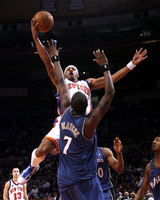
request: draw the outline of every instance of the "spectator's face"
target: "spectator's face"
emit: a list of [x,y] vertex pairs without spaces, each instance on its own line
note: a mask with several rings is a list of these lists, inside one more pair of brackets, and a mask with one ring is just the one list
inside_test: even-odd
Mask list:
[[136,197],[132,194],[131,193],[131,198],[134,199]]
[[128,191],[127,193],[126,191],[124,194],[125,197],[128,197],[129,195]]

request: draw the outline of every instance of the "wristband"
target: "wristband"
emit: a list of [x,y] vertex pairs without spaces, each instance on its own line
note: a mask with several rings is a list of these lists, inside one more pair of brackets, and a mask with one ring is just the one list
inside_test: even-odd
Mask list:
[[53,63],[59,61],[60,61],[60,60],[59,56],[55,55],[52,57],[52,59]]
[[131,60],[127,65],[127,67],[131,70],[135,68],[136,66],[136,64],[135,66]]
[[106,64],[101,67],[103,73],[104,72],[110,70],[109,65]]

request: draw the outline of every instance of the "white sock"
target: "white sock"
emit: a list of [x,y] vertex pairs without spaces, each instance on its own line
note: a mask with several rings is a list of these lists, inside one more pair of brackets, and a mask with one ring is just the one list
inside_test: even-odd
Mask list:
[[38,158],[35,154],[37,148],[33,150],[31,157],[31,166],[34,167],[35,167],[45,159],[45,156],[39,157]]

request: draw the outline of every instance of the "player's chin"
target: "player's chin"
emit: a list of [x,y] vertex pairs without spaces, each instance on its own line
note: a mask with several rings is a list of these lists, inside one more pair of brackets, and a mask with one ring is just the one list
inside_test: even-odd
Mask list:
[[73,75],[69,75],[68,78],[70,80],[74,80],[75,76]]
[[65,76],[68,80],[71,76],[72,77],[74,76],[72,74],[65,75]]
[[154,147],[152,147],[151,150],[153,153],[156,152],[156,148]]

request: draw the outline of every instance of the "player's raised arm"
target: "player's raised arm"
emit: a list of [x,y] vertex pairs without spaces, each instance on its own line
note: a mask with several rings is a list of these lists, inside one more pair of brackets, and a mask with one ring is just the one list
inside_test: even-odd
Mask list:
[[[143,48],[140,48],[140,49],[138,52],[137,49],[132,59],[126,66],[122,68],[112,75],[113,84],[114,83],[115,83],[121,79],[126,75],[132,70],[137,66],[135,65],[137,65],[148,57],[147,54],[147,49],[143,50]],[[104,77],[102,77],[95,79],[96,78],[91,78],[87,79],[89,83],[90,87],[91,90],[98,89],[104,87]],[[100,65],[101,64],[97,62],[97,64],[98,64]]]
[[102,71],[103,71],[105,82],[105,93],[101,100],[100,101],[97,107],[92,110],[88,115],[86,120],[85,129],[85,136],[88,138],[92,138],[94,134],[96,128],[99,122],[107,111],[110,105],[113,98],[115,92],[113,82],[111,76],[110,70],[108,65],[108,61],[104,53],[104,51],[100,52],[99,48],[96,52],[93,52],[93,53],[95,57],[94,61],[95,61],[98,63],[100,63]]
[[115,151],[117,155],[117,158],[115,158],[113,153],[110,149],[106,148],[103,148],[103,151],[106,156],[109,163],[112,168],[118,173],[123,173],[124,169],[124,162],[122,152],[123,146],[119,138],[117,136],[113,142],[113,146]]
[[51,60],[51,58],[49,54],[46,49],[41,42],[38,36],[38,32],[36,28],[38,24],[34,18],[32,18],[31,23],[31,28],[32,36],[36,45],[37,50],[41,59],[45,65],[45,66],[47,70],[48,75],[50,78],[52,82],[55,86],[56,87],[57,87],[57,83],[54,72],[54,66]]
[[55,74],[57,80],[59,91],[60,98],[61,104],[62,114],[69,105],[70,107],[70,101],[71,103],[68,90],[66,85],[64,81],[64,77],[62,69],[60,65],[59,50],[57,50],[57,42],[58,41],[54,40],[53,47],[53,55],[54,53],[52,60],[54,62]]

